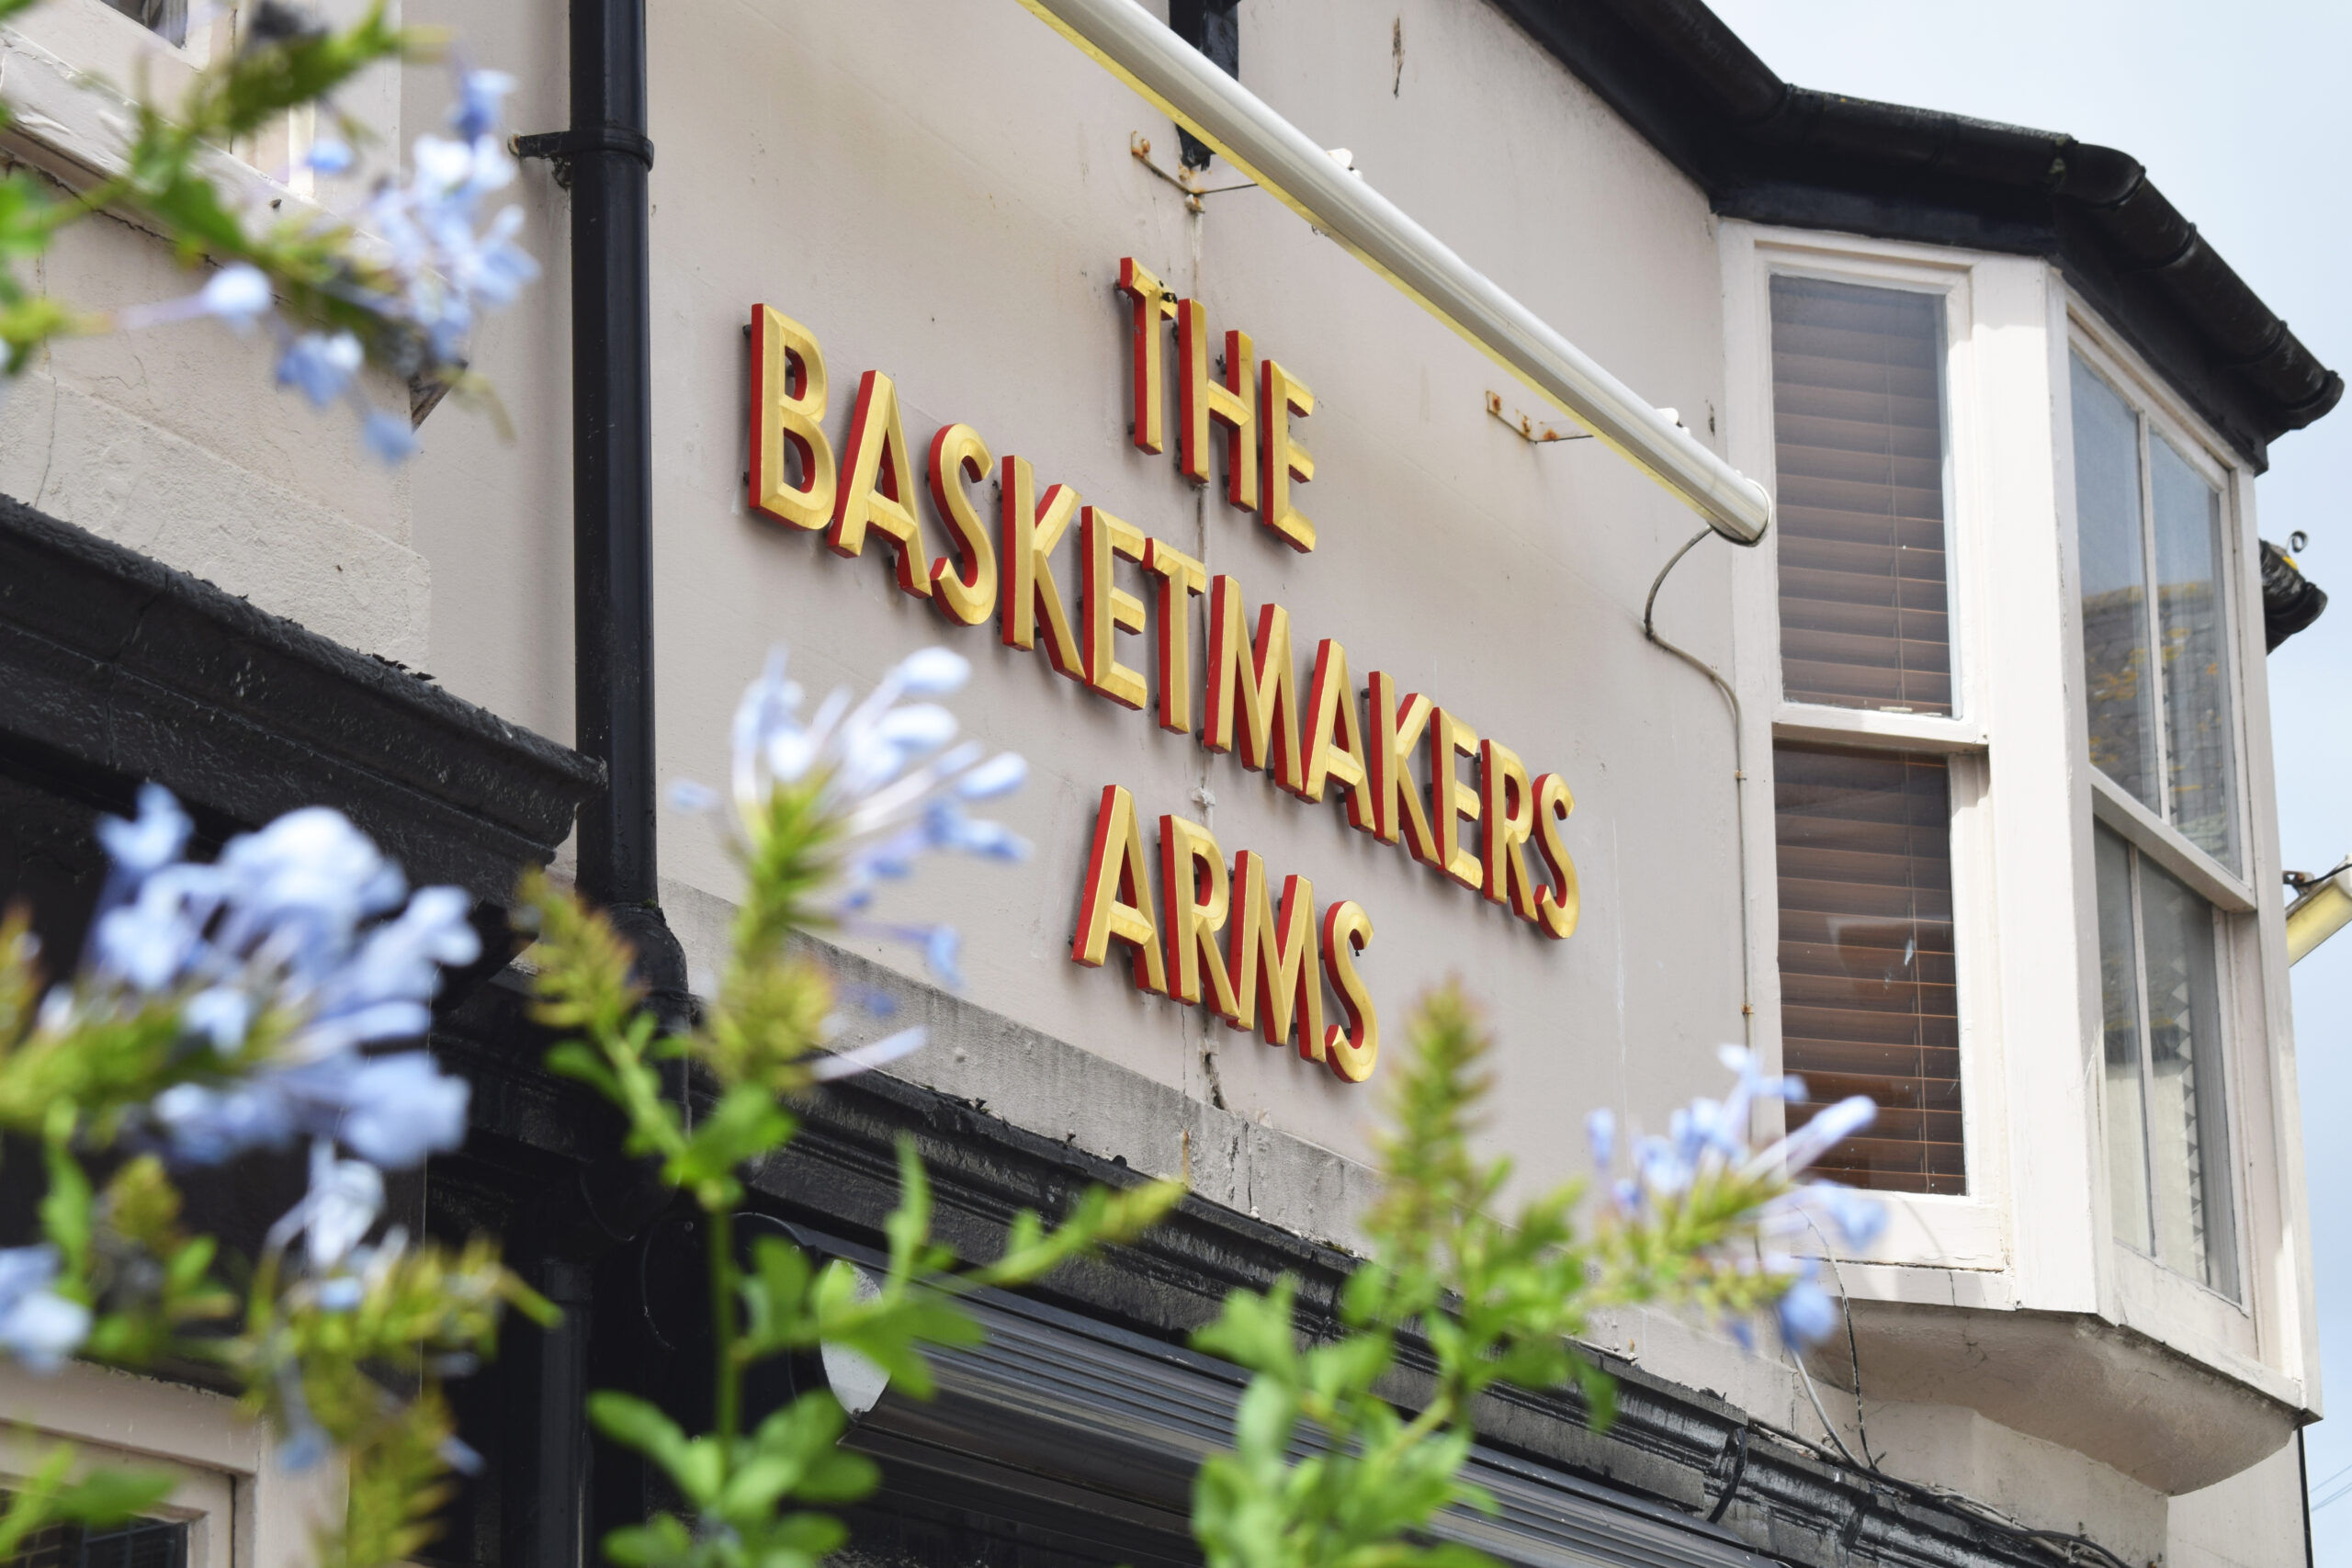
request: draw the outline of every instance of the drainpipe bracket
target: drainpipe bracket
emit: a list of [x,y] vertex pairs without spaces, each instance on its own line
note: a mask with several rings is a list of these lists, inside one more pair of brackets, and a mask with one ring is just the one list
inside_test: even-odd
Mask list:
[[556,164],[560,183],[569,185],[569,165],[582,154],[601,152],[616,153],[639,161],[650,174],[654,164],[654,143],[642,133],[621,127],[602,126],[513,136],[508,146],[517,159],[545,159]]

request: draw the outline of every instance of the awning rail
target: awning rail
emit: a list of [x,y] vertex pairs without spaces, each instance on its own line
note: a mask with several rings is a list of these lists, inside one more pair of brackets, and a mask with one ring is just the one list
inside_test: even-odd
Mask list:
[[1760,487],[1634,392],[1531,310],[1474,268],[1361,178],[1343,168],[1315,142],[1132,0],[1022,0],[1022,4],[1317,228],[1332,238],[1520,380],[1585,425],[1601,441],[1700,513],[1713,528],[1738,544],[1755,544],[1770,527],[1773,502]]

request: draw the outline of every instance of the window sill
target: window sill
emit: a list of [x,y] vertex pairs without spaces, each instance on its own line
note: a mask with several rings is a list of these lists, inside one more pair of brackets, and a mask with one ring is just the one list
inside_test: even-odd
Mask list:
[[[140,62],[114,33],[127,28],[136,41],[151,38],[135,22],[95,5],[94,15],[43,9],[0,30],[0,79],[6,82],[13,118],[0,135],[0,149],[77,191],[122,172],[124,141],[135,117],[137,105],[112,84],[120,73],[116,57],[127,64]],[[299,220],[329,217],[316,203],[226,152],[214,152],[208,167],[232,208],[252,210],[273,206],[283,219]],[[161,102],[175,103],[197,77],[193,55],[157,40],[144,49],[150,92]],[[143,230],[149,227],[134,215],[120,215],[126,222]]]

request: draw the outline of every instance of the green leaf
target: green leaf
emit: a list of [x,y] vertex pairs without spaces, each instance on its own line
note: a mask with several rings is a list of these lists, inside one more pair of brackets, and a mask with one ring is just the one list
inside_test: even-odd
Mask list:
[[932,1204],[927,1175],[911,1134],[901,1132],[896,1145],[900,1181],[900,1201],[884,1225],[890,1245],[890,1272],[894,1278],[904,1279],[916,1271],[918,1261],[929,1237]]
[[152,1511],[168,1497],[177,1483],[175,1476],[160,1470],[96,1469],[59,1492],[52,1506],[54,1517],[93,1527],[111,1527]]
[[738,1166],[779,1147],[791,1134],[794,1123],[764,1088],[746,1084],[729,1090],[707,1116],[692,1129],[682,1150],[669,1162],[666,1176],[674,1185],[694,1191],[706,1208],[722,1207],[736,1201],[741,1190],[732,1174]]
[[1587,1404],[1591,1428],[1598,1433],[1606,1433],[1615,1421],[1617,1410],[1617,1381],[1591,1363],[1578,1359],[1575,1369],[1575,1377]]
[[673,1515],[663,1513],[639,1526],[625,1527],[607,1533],[603,1542],[605,1554],[619,1568],[673,1568],[692,1560],[693,1540],[685,1526]]
[[47,1122],[44,1152],[50,1186],[39,1207],[43,1233],[62,1256],[63,1279],[76,1286],[88,1273],[93,1229],[93,1189],[85,1172],[71,1152],[70,1143],[74,1122],[74,1109],[70,1101],[61,1100],[52,1105]]
[[621,1099],[617,1081],[602,1056],[587,1044],[578,1041],[564,1041],[548,1050],[544,1064],[552,1074],[587,1084],[610,1100]]
[[613,1391],[601,1391],[589,1394],[584,1407],[591,1423],[608,1438],[640,1452],[673,1472],[688,1445],[684,1431],[665,1414],[648,1401]]
[[858,1502],[873,1492],[881,1480],[879,1467],[865,1456],[833,1448],[820,1455],[808,1467],[800,1483],[797,1495],[810,1503],[837,1506]]

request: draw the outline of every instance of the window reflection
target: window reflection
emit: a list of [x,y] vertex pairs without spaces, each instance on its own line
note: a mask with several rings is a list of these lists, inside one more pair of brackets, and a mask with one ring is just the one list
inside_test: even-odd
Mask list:
[[2158,436],[2150,443],[2150,469],[2155,538],[2166,751],[2168,756],[2172,821],[2192,841],[2234,870],[2238,864],[2236,813],[2219,494],[2168,442]]
[[185,44],[187,29],[187,0],[104,0],[109,7],[133,19],[175,45]]
[[2120,838],[2101,828],[2095,845],[2105,1073],[2108,1156],[2112,1214],[2118,1238],[2143,1252],[2154,1252],[2148,1190],[2146,1113],[2143,1089],[2141,992],[2129,850]]
[[2211,906],[2103,827],[2096,829],[2101,977],[2106,1041],[2105,1090],[2109,1165],[2118,1238],[2233,1299],[2239,1288],[2227,1128],[2215,919]]
[[2153,810],[2161,812],[2154,720],[2155,690],[2150,667],[2137,420],[2123,400],[2078,358],[2072,362],[2074,437],[2082,620],[2091,763]]

